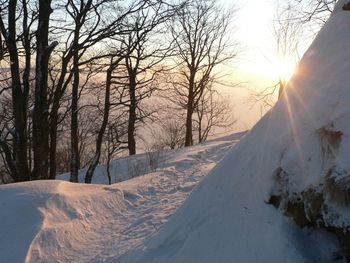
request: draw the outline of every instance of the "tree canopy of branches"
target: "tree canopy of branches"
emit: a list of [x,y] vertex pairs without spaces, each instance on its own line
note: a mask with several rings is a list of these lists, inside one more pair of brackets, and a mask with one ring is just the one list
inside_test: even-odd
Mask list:
[[215,68],[226,61],[231,59],[236,55],[227,37],[229,32],[229,24],[234,14],[233,10],[226,11],[220,8],[215,1],[209,0],[195,0],[188,3],[186,7],[178,11],[170,27],[172,36],[177,49],[177,54],[176,58],[177,64],[177,71],[172,80],[174,91],[173,102],[186,109],[186,119],[185,146],[189,146],[193,144],[193,115],[207,87],[217,80],[217,76],[215,73]]
[[[217,79],[215,67],[235,56],[230,50],[227,34],[232,12],[223,12],[213,0],[186,0],[182,1],[140,0],[125,1],[113,0],[40,0],[36,1],[20,0],[0,0],[0,174],[1,181],[24,181],[40,179],[54,179],[58,173],[69,169],[71,182],[78,182],[79,169],[88,166],[85,182],[90,183],[97,165],[102,161],[109,163],[115,154],[127,148],[130,155],[136,154],[138,130],[141,124],[154,121],[153,116],[159,109],[152,105],[154,95],[162,85],[160,80],[171,71],[177,71],[173,85],[178,96],[177,103],[187,110],[186,145],[192,144],[192,115],[199,114],[199,120],[203,124],[204,117],[218,112],[209,109],[213,104],[207,95],[210,88]],[[201,129],[201,139],[206,139],[208,131]],[[175,144],[182,145],[182,138]],[[174,57],[176,64],[172,63]]]
[[123,103],[128,109],[129,116],[128,127],[128,148],[130,156],[136,154],[136,142],[135,138],[136,130],[136,124],[143,121],[151,116],[154,110],[149,111],[142,106],[142,102],[151,96],[154,91],[158,89],[158,76],[163,73],[168,67],[161,63],[169,57],[173,50],[172,43],[167,43],[160,39],[166,29],[165,22],[171,18],[180,7],[170,7],[161,2],[151,5],[148,9],[143,9],[136,13],[131,17],[129,22],[133,28],[133,32],[124,39],[124,44],[129,52],[125,57],[119,69],[122,73],[119,78],[119,84],[121,84],[122,94],[126,90],[126,96]]
[[[150,7],[156,8],[157,4],[167,5],[161,1],[138,1],[122,2],[114,0],[90,0],[82,1],[68,0],[63,2],[53,1],[39,1],[37,6],[33,1],[1,1],[0,16],[0,61],[2,69],[1,90],[0,95],[9,102],[6,112],[7,118],[1,119],[1,131],[0,140],[1,154],[14,182],[35,179],[53,179],[56,175],[56,160],[59,125],[64,124],[63,120],[70,117],[70,137],[71,181],[77,181],[78,170],[80,166],[79,147],[79,111],[82,106],[79,102],[83,94],[85,88],[92,85],[92,80],[108,68],[101,65],[112,56],[120,56],[117,60],[121,60],[121,50],[110,52],[112,46],[119,47],[122,40],[132,32],[137,32],[138,28],[128,22],[134,14]],[[157,13],[153,17],[159,18]]]
[[322,25],[326,22],[329,16],[333,10],[337,0],[291,0],[300,5],[299,6],[301,15],[302,16],[298,18],[300,18],[302,23],[303,22],[315,21],[318,23]]
[[[150,1],[148,4],[143,6],[136,11],[129,15],[124,23],[126,23],[125,29],[129,33],[120,37],[120,41],[119,53],[111,62],[107,71],[105,90],[105,103],[103,115],[103,121],[97,137],[96,146],[96,153],[87,171],[85,179],[85,183],[91,183],[92,176],[101,156],[101,149],[104,134],[108,124],[109,113],[111,105],[116,106],[126,107],[128,114],[127,143],[130,156],[136,154],[136,142],[135,138],[136,126],[137,122],[142,122],[153,113],[148,111],[140,104],[144,99],[148,98],[157,87],[156,80],[157,75],[163,71],[163,67],[157,67],[168,55],[171,46],[163,46],[156,43],[152,37],[154,35],[158,36],[165,21],[174,13],[173,8],[162,2],[155,1],[155,2]],[[115,89],[119,95],[117,102],[111,103],[110,98],[111,88]]]
[[225,129],[233,126],[236,121],[234,117],[232,108],[229,101],[222,96],[211,87],[210,86],[204,91],[203,95],[197,104],[195,111],[194,125],[194,129],[197,133],[198,143],[205,142],[214,130],[219,128],[225,131]]
[[298,18],[300,15],[299,9],[289,1],[276,3],[276,9],[273,20],[273,36],[274,44],[273,42],[274,51],[271,55],[270,62],[282,68],[281,71],[277,73],[272,85],[265,88],[258,92],[253,93],[252,98],[254,103],[258,102],[262,103],[262,106],[268,108],[272,107],[278,98],[280,98],[286,86],[288,79],[287,73],[283,66],[292,64],[296,67],[300,59],[300,54],[302,51],[303,46],[301,45],[304,41],[305,37],[305,31],[304,26]]

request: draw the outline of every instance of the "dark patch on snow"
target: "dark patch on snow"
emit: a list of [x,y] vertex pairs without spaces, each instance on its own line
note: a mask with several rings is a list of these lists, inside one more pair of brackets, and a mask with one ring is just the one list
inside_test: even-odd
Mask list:
[[350,2],[349,2],[343,6],[342,9],[345,11],[350,11]]
[[329,125],[322,127],[321,128],[317,130],[317,132],[321,140],[321,144],[323,156],[324,159],[334,158],[337,156],[341,141],[342,140],[343,132],[338,130],[335,130],[334,124],[329,124]]

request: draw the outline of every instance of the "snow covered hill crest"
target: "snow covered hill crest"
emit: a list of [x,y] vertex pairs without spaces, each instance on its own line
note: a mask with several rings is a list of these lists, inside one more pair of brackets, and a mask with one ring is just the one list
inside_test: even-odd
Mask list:
[[[350,12],[341,8],[349,1],[339,0],[334,12],[304,56],[280,101],[225,158],[205,179],[184,204],[158,234],[139,248],[121,258],[121,262],[297,262],[332,262],[337,259],[344,258],[350,263],[350,208],[350,81],[349,77],[350,67]],[[334,240],[323,229],[336,235],[340,243],[338,248],[334,248]]]

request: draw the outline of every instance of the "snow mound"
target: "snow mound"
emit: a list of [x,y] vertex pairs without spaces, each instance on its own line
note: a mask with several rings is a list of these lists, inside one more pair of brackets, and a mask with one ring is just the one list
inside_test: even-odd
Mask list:
[[[115,262],[115,258],[138,245],[147,237],[154,233],[184,201],[193,189],[209,172],[213,167],[245,133],[240,133],[212,140],[202,144],[187,148],[168,152],[161,168],[154,172],[113,185],[94,185],[74,184],[63,181],[38,181],[0,186],[0,262],[103,262],[110,261]],[[125,162],[142,160],[143,155],[117,161],[120,167],[126,167]],[[96,182],[101,183],[105,182],[105,175],[101,173],[96,176]],[[121,173],[128,177],[126,172],[122,169]]]
[[[82,249],[92,249],[91,244],[102,231],[101,227],[106,226],[113,222],[110,218],[119,216],[125,209],[123,192],[116,188],[87,185],[77,185],[61,181],[41,181],[1,186],[0,196],[1,218],[2,223],[0,229],[1,237],[0,248],[1,262],[57,262],[57,258],[64,262],[73,262],[76,257],[74,251]],[[64,248],[71,248],[71,254],[60,254]],[[80,262],[92,260],[81,255]]]
[[[291,215],[299,223],[295,213],[300,212],[306,221],[300,225],[323,226],[327,228],[339,228],[344,232],[350,225],[349,203],[350,169],[350,95],[349,88],[350,54],[349,50],[350,36],[350,11],[342,11],[342,6],[349,1],[341,0],[337,5],[333,14],[304,56],[280,101],[224,159],[213,170],[193,192],[183,205],[156,236],[147,241],[137,249],[120,258],[118,262],[241,262],[249,263],[258,262],[331,262],[335,259],[340,258],[337,238],[324,230],[315,228],[299,228],[292,219],[283,215],[282,211]],[[269,202],[278,207],[281,211],[267,203]]]

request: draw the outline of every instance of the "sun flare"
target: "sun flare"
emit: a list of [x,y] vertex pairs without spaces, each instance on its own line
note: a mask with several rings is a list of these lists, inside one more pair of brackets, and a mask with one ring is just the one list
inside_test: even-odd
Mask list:
[[251,73],[252,74],[262,76],[266,78],[271,80],[282,79],[286,81],[288,81],[292,76],[295,72],[296,68],[296,63],[292,61],[285,59],[287,60],[281,60],[275,59],[277,60],[265,61],[267,60],[262,60],[258,61],[254,64],[250,64],[250,65],[246,67],[246,71]]
[[271,66],[271,75],[287,81],[290,79],[295,71],[296,66],[295,63],[293,63],[287,60],[281,60],[274,63]]

